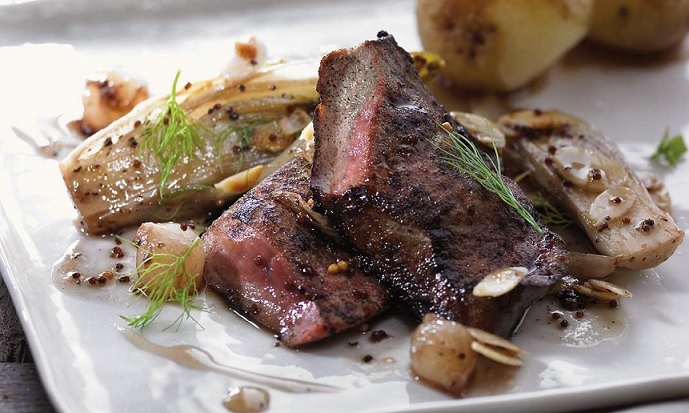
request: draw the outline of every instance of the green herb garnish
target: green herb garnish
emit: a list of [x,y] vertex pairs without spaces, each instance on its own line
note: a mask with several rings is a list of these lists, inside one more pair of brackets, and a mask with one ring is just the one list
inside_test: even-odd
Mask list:
[[224,141],[230,136],[234,133],[239,135],[239,142],[242,147],[247,148],[251,147],[251,141],[257,125],[253,123],[243,125],[234,125],[230,126],[222,133],[217,135],[215,142],[215,150],[216,154],[220,154]]
[[201,136],[203,126],[191,119],[177,101],[177,85],[181,72],[177,71],[173,83],[170,96],[163,110],[155,121],[142,132],[140,149],[156,158],[160,168],[159,195],[162,199],[165,193],[167,182],[174,167],[181,159],[197,156],[197,151],[203,151],[207,148]]
[[468,175],[474,179],[482,186],[490,192],[496,195],[534,228],[540,235],[544,232],[532,215],[516,198],[505,182],[501,173],[500,157],[494,142],[492,146],[496,157],[496,161],[484,155],[470,139],[454,131],[448,130],[441,126],[446,133],[448,139],[442,139],[440,134],[434,141],[435,146],[442,152],[443,160],[449,165]]
[[659,144],[655,153],[651,157],[652,160],[658,162],[661,157],[665,159],[669,165],[673,167],[676,166],[680,158],[688,151],[682,135],[678,134],[671,137],[669,131],[665,130],[664,134]]
[[[132,288],[132,292],[145,296],[148,301],[148,307],[144,313],[134,316],[121,316],[131,328],[143,329],[151,323],[160,313],[167,302],[175,302],[180,304],[182,308],[182,313],[168,328],[181,323],[184,318],[193,319],[190,311],[202,309],[194,303],[197,292],[197,279],[200,275],[188,274],[186,267],[186,261],[193,250],[201,242],[198,236],[181,256],[168,253],[155,253],[145,250],[148,256],[136,269],[139,280],[147,279],[141,284],[135,284]],[[142,248],[138,244],[136,248]]]
[[557,229],[564,229],[576,223],[569,215],[558,208],[551,203],[539,192],[532,200],[535,207],[539,210],[542,221],[549,227]]

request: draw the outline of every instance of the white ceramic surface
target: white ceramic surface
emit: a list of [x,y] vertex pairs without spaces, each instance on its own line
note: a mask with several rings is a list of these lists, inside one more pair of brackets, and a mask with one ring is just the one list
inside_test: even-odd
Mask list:
[[[154,92],[165,92],[177,68],[190,80],[215,74],[228,59],[233,37],[253,33],[263,40],[272,56],[295,57],[314,56],[337,46],[352,46],[385,28],[408,50],[419,49],[411,1],[302,1],[292,4],[277,1],[243,2],[161,2],[91,2],[41,0],[0,7],[0,252],[2,271],[22,320],[45,387],[59,410],[68,413],[97,412],[226,412],[221,402],[229,387],[247,382],[215,372],[189,369],[131,344],[119,331],[121,316],[141,310],[141,302],[131,304],[124,286],[110,286],[104,289],[68,288],[51,278],[52,268],[68,251],[77,250],[97,269],[113,266],[107,252],[114,244],[110,238],[87,239],[74,227],[75,214],[58,171],[57,160],[40,155],[27,140],[42,144],[61,136],[60,123],[78,110],[78,100],[85,77],[97,70],[117,67],[146,79]],[[613,279],[635,293],[617,309],[588,310],[582,321],[571,317],[569,329],[548,324],[549,301],[537,304],[529,313],[515,340],[528,351],[524,367],[513,373],[484,376],[465,399],[456,400],[414,382],[408,368],[409,322],[393,314],[372,322],[373,329],[384,329],[394,337],[376,345],[356,331],[299,352],[275,346],[274,338],[228,311],[223,301],[210,294],[202,297],[209,310],[195,314],[201,327],[187,322],[178,330],[161,331],[177,314],[169,308],[144,336],[161,345],[191,344],[210,352],[220,364],[339,386],[343,391],[332,393],[293,394],[271,389],[271,411],[278,412],[414,411],[419,412],[566,411],[675,396],[689,396],[689,280],[686,273],[689,246],[685,243],[670,260],[652,271],[617,273]],[[634,168],[661,173],[674,198],[674,215],[682,229],[689,227],[689,160],[672,169],[654,167],[647,159],[665,129],[689,135],[689,63],[681,57],[651,64],[624,62],[577,51],[538,82],[538,86],[505,99],[471,98],[469,104],[487,115],[512,107],[557,108],[583,117],[619,142]],[[371,364],[360,361],[367,353],[375,358]]]

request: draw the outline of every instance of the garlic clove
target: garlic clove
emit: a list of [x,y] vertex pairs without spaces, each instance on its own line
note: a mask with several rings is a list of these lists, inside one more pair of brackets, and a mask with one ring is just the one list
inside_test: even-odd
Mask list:
[[224,179],[213,186],[218,190],[229,195],[240,195],[246,192],[255,186],[259,182],[264,166],[263,165],[259,165],[240,172]]
[[471,349],[489,359],[502,364],[515,367],[518,367],[522,365],[522,360],[515,355],[509,354],[504,353],[498,350],[477,341],[473,341],[471,344]]
[[600,192],[606,189],[609,184],[609,180],[605,170],[601,168],[599,157],[590,151],[580,147],[567,146],[558,148],[553,156],[554,164],[559,175],[564,179],[570,182],[575,186],[590,192]]
[[484,117],[476,114],[464,112],[451,112],[452,117],[468,130],[476,139],[480,143],[490,148],[494,145],[496,148],[501,149],[505,147],[506,143],[506,139],[504,133],[500,130],[498,126]]
[[473,288],[473,295],[479,297],[497,297],[505,294],[516,288],[528,273],[528,269],[524,267],[508,267],[494,271],[486,276],[477,284]]
[[630,211],[636,201],[637,196],[636,192],[628,188],[621,186],[616,186],[601,193],[594,201],[591,205],[589,210],[589,214],[594,221],[594,225],[600,225],[606,222],[613,222],[619,219]]
[[603,280],[596,279],[592,279],[587,281],[594,290],[603,291],[613,293],[626,298],[632,298],[632,293],[628,290],[617,285]]
[[618,294],[605,290],[591,288],[590,284],[578,284],[573,286],[574,291],[577,293],[600,301],[607,302],[616,300],[619,296]]
[[526,353],[526,350],[525,350],[508,340],[496,335],[477,328],[467,327],[470,335],[477,341],[483,344],[503,349],[508,350],[514,353]]

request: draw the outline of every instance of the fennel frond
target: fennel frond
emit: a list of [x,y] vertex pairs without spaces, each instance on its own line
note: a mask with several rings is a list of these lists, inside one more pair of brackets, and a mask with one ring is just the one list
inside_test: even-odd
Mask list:
[[536,230],[541,235],[544,231],[530,213],[516,198],[504,181],[501,171],[500,157],[494,143],[493,148],[495,153],[496,161],[489,157],[484,155],[470,139],[455,131],[446,129],[443,125],[440,126],[447,138],[443,139],[443,135],[437,135],[432,141],[435,147],[441,152],[443,160],[449,165],[466,174],[475,180],[488,191],[496,195]]
[[145,125],[145,128],[141,135],[141,150],[157,160],[160,170],[160,178],[158,186],[159,195],[162,199],[167,189],[166,184],[174,167],[180,160],[197,156],[197,151],[204,151],[206,146],[201,134],[204,127],[190,118],[177,101],[177,84],[181,73],[178,69],[174,79],[170,96],[163,110],[153,122]]
[[[199,274],[191,274],[187,271],[186,262],[194,248],[199,244],[201,238],[197,237],[181,256],[168,253],[154,253],[147,250],[143,251],[148,255],[135,270],[138,275],[137,282],[132,286],[131,291],[145,297],[148,301],[148,306],[144,313],[134,316],[120,316],[127,322],[130,327],[142,330],[150,324],[160,313],[167,302],[177,302],[182,308],[182,313],[169,327],[180,324],[184,318],[193,318],[190,311],[203,309],[193,302],[198,294],[197,285],[197,278],[203,276]],[[143,247],[137,245],[137,249]]]
[[535,207],[539,212],[542,220],[549,227],[562,230],[576,223],[573,218],[565,212],[558,208],[550,202],[539,192],[532,200]]

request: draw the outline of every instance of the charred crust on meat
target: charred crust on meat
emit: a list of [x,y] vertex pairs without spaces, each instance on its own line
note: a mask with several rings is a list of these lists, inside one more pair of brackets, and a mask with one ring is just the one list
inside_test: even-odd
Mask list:
[[[503,335],[509,335],[521,319],[524,311],[566,272],[567,257],[563,242],[551,232],[540,236],[512,210],[478,184],[444,162],[435,151],[431,140],[440,133],[439,125],[447,121],[454,131],[472,137],[427,90],[414,71],[411,57],[397,45],[392,36],[384,36],[378,40],[366,42],[354,49],[333,52],[322,60],[317,89],[321,96],[321,103],[315,112],[314,125],[316,140],[311,185],[317,207],[322,210],[346,242],[370,259],[377,277],[399,303],[418,318],[430,312]],[[472,287],[489,272],[508,266],[524,266],[532,269],[521,285],[506,295],[496,298],[479,298],[471,294]],[[530,204],[517,185],[509,181],[510,188],[520,201]]]
[[[355,326],[387,309],[389,305],[389,297],[383,288],[360,268],[352,253],[314,229],[310,224],[302,225],[297,222],[300,213],[276,194],[292,193],[305,200],[312,198],[309,186],[310,164],[302,158],[295,158],[263,181],[229,208],[222,216],[212,223],[202,237],[206,256],[204,274],[210,287],[225,296],[234,309],[278,334],[281,341],[291,347],[302,346]],[[347,270],[336,274],[327,274],[327,265],[341,260],[348,263]]]

